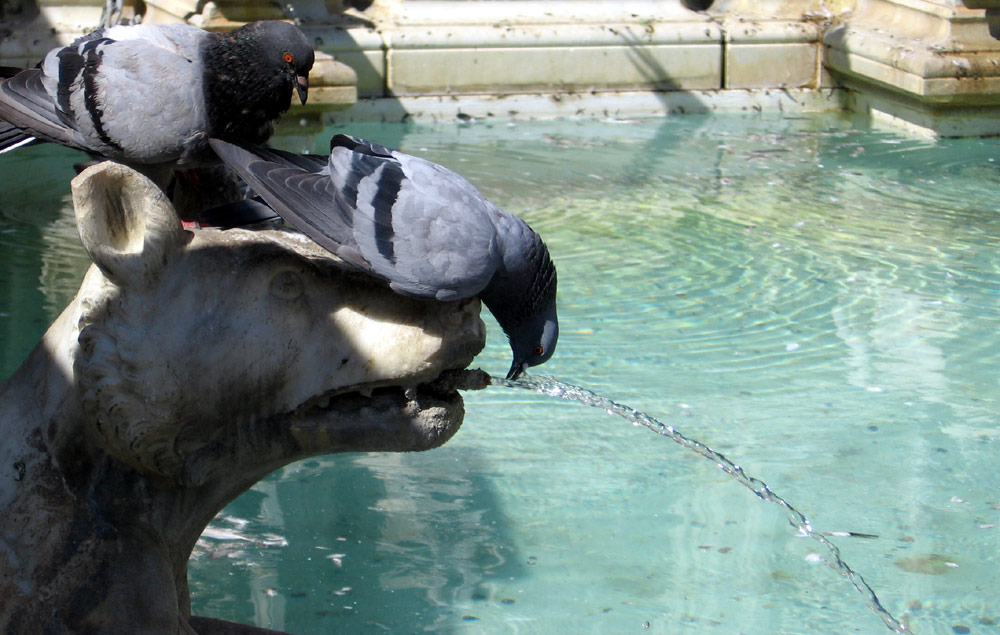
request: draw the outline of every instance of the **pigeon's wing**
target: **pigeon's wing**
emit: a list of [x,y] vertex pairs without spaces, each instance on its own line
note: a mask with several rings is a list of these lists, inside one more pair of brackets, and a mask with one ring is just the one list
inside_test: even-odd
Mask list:
[[265,149],[247,144],[236,144],[211,138],[210,145],[222,161],[241,176],[253,190],[278,214],[321,246],[354,268],[371,272],[371,266],[358,254],[352,239],[350,229],[351,218],[335,205],[333,186],[326,171],[326,157],[305,156]]
[[6,78],[0,86],[0,152],[5,152],[26,144],[33,138],[42,141],[49,141],[86,151],[92,150],[91,144],[79,132],[72,115],[61,102],[67,103],[71,92],[80,88],[73,85],[80,83],[86,60],[79,55],[88,42],[101,39],[104,30],[99,29],[74,41],[69,46],[51,51],[37,68],[16,71],[9,67],[0,68],[0,76]]
[[32,137],[86,150],[83,140],[60,114],[53,98],[48,92],[43,81],[43,72],[38,68],[25,70],[0,83],[0,119],[3,127],[0,132],[0,151],[5,151],[22,145],[26,139]]
[[159,163],[184,157],[187,150],[201,144],[207,124],[207,115],[203,89],[204,73],[199,43],[210,34],[199,29],[184,25],[139,25],[107,29],[104,37],[86,41],[74,48],[68,47],[56,56],[48,55],[44,68],[47,76],[57,74],[56,88],[58,107],[87,140],[93,149],[108,157],[126,159],[132,163]]
[[492,207],[468,181],[440,165],[345,135],[338,135],[331,141],[330,176],[338,204],[350,211],[353,239],[376,275],[390,280],[392,288],[401,294],[447,300],[477,296],[492,278],[501,260],[491,213]]
[[200,43],[209,33],[186,25],[138,25],[114,27],[92,33],[63,48],[50,51],[38,68],[20,72],[0,85],[0,119],[21,130],[23,134],[134,163],[157,163],[176,159],[203,138],[206,118],[202,84],[204,72],[200,57]]
[[314,241],[350,265],[385,280],[401,295],[448,300],[476,296],[487,284],[498,264],[495,230],[480,206],[485,203],[471,185],[458,177],[465,187],[456,187],[448,177],[439,183],[413,183],[407,173],[432,181],[441,178],[443,168],[372,144],[354,147],[334,146],[328,163],[319,164],[319,158],[263,149],[245,144],[237,145],[213,139],[210,144],[222,160],[239,174],[275,211]]
[[325,155],[305,154],[300,154],[248,144],[242,147],[253,154],[258,159],[290,167],[297,167],[312,172],[319,172],[326,169],[329,157]]

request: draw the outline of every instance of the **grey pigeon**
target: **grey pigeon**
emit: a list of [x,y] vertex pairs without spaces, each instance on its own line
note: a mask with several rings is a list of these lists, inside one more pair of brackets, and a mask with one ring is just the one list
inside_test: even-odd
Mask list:
[[315,55],[304,34],[293,25],[278,21],[254,22],[227,33],[212,33],[186,24],[114,26],[98,30],[65,47],[51,50],[37,68],[23,70],[0,83],[0,152],[37,140],[53,142],[126,163],[153,176],[157,167],[196,166],[218,162],[207,142],[212,137],[262,143],[270,137],[277,119],[289,108],[293,89],[304,104],[307,97],[308,77]]
[[491,203],[467,180],[441,165],[347,135],[333,136],[330,156],[300,155],[212,139],[213,150],[279,215],[350,266],[387,281],[393,290],[405,296],[446,301],[478,296],[495,317],[509,339],[514,360],[507,377],[515,380],[526,368],[546,362],[554,352],[558,336],[556,305],[557,272],[540,237],[521,219]]

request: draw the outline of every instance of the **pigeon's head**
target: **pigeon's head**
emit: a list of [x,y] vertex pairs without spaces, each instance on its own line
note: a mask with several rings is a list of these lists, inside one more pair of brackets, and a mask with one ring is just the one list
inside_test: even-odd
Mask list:
[[242,28],[254,27],[258,32],[257,36],[263,51],[262,62],[286,78],[288,82],[294,86],[301,103],[306,104],[309,82],[309,73],[314,63],[314,51],[309,41],[299,28],[289,23],[275,20],[255,22]]
[[518,265],[508,269],[505,281],[497,285],[499,293],[489,293],[482,296],[508,337],[513,354],[513,361],[506,379],[516,380],[527,368],[545,363],[554,353],[558,337],[558,323],[556,305],[557,280],[555,267],[550,258],[546,247],[538,235],[529,229],[529,236],[526,249],[519,250]]
[[513,354],[513,361],[507,376],[508,380],[516,380],[527,368],[539,365],[547,361],[554,353],[558,337],[558,323],[554,296],[542,312],[529,322],[516,328],[511,329],[508,333]]

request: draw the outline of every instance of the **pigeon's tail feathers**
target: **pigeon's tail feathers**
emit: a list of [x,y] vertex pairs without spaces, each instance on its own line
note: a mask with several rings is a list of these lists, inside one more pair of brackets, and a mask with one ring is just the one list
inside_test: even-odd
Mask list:
[[[0,121],[0,154],[5,153],[20,147],[33,143],[38,141],[33,136],[26,134],[20,129],[12,124],[5,121]],[[15,77],[25,69],[18,67],[0,66],[0,79],[5,80]]]
[[246,181],[253,191],[283,218],[318,244],[354,267],[364,271],[370,271],[370,265],[359,254],[351,234],[351,218],[338,207],[328,205],[334,197],[329,176],[320,171],[312,171],[301,164],[310,164],[314,169],[318,162],[314,159],[240,143],[236,144],[212,138],[209,142],[217,155]]
[[12,141],[7,147],[23,142],[25,137],[31,136],[43,141],[49,141],[85,150],[77,141],[76,131],[65,124],[56,109],[53,100],[45,90],[42,81],[42,72],[38,69],[27,69],[0,83],[0,121],[21,131],[23,136]]
[[37,141],[34,137],[24,134],[21,130],[14,126],[5,122],[0,121],[0,154],[2,154]]

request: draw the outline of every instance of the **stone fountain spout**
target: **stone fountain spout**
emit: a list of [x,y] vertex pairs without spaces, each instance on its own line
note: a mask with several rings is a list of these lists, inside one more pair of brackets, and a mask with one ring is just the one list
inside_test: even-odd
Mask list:
[[466,369],[485,342],[478,301],[426,302],[398,297],[379,282],[344,271],[331,256],[296,233],[284,229],[184,231],[170,202],[144,176],[117,164],[107,163],[88,169],[73,181],[73,199],[82,241],[94,262],[78,293],[17,372],[0,389],[0,633],[174,633],[263,632],[216,620],[191,617],[187,580],[187,558],[203,529],[222,507],[272,470],[306,456],[340,452],[425,450],[446,442],[461,425],[464,410],[458,389],[485,386],[482,376]]

